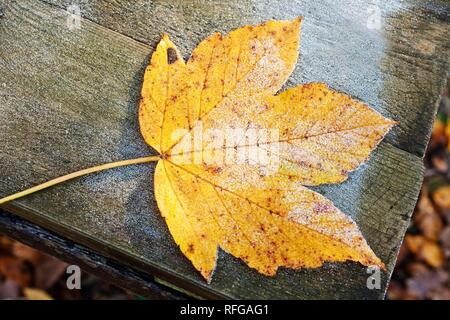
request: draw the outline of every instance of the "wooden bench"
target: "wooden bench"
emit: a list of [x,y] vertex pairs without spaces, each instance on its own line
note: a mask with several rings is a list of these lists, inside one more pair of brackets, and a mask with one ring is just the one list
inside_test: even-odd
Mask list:
[[152,191],[153,163],[119,168],[71,181],[3,205],[4,212],[0,214],[0,231],[82,267],[122,286],[148,296],[160,298],[183,298],[182,294],[163,289],[157,282],[176,287],[205,298],[340,298],[373,299],[383,298],[399,249],[419,192],[424,169],[422,159],[429,138],[438,99],[449,69],[450,31],[448,1],[380,1],[377,7],[362,1],[315,0],[311,1],[185,1],[77,1],[82,17],[78,24],[66,10],[73,3],[69,0],[0,0],[0,198],[69,172],[103,163],[147,155],[153,152],[143,141],[138,130],[137,106],[144,68],[161,34],[169,34],[185,56],[205,37],[215,31],[225,32],[246,24],[255,24],[270,19],[286,19],[304,15],[300,60],[287,85],[316,81],[326,82],[333,88],[358,98],[399,123],[379,146],[367,163],[351,174],[345,183],[316,188],[356,221],[373,250],[388,265],[379,290],[366,287],[367,269],[356,263],[330,264],[318,269],[297,271],[281,269],[274,278],[262,276],[226,253],[220,251],[217,270],[210,285],[205,282],[175,245],[157,208]]

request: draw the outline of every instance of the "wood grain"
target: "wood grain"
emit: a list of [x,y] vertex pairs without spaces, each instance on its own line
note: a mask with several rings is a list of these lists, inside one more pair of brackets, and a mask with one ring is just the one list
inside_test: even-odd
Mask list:
[[[383,114],[399,121],[399,125],[376,150],[369,162],[350,175],[344,184],[316,188],[357,222],[373,250],[388,265],[380,289],[370,290],[366,287],[367,270],[356,263],[330,264],[315,270],[280,270],[275,278],[265,277],[248,268],[241,262],[221,251],[213,282],[208,286],[176,247],[156,206],[152,189],[153,165],[142,165],[115,169],[63,184],[8,204],[5,209],[125,264],[208,298],[334,298],[375,299],[383,297],[405,231],[419,191],[423,172],[422,157],[428,138],[435,110],[432,106],[437,99],[448,67],[448,27],[438,13],[445,11],[436,3],[430,8],[412,8],[395,3],[383,6],[384,27],[380,30],[370,30],[364,25],[367,6],[358,1],[344,13],[343,6],[326,1],[314,1],[307,4],[280,1],[276,6],[263,2],[251,5],[248,1],[222,2],[210,6],[205,2],[126,2],[80,1],[83,17],[80,29],[70,30],[67,26],[66,2],[60,1],[37,2],[29,0],[0,2],[4,14],[0,18],[0,139],[2,147],[0,155],[0,197],[67,173],[101,163],[148,155],[153,152],[143,141],[138,131],[136,110],[143,70],[161,32],[170,33],[186,57],[200,39],[217,30],[225,32],[232,28],[273,18],[290,18],[296,15],[305,15],[301,60],[288,85],[311,81],[323,81],[368,103]],[[413,39],[428,39],[435,48],[430,56],[407,45]],[[414,26],[429,26],[433,32],[417,31]],[[426,15],[428,9],[435,13]]]

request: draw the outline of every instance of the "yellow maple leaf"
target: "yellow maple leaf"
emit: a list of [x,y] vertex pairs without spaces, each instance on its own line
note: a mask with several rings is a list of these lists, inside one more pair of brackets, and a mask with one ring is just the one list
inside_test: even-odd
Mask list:
[[225,36],[215,33],[199,44],[186,63],[167,35],[162,37],[145,72],[139,111],[140,128],[145,141],[160,153],[160,158],[155,169],[154,186],[156,201],[174,239],[183,253],[209,282],[215,267],[219,247],[241,260],[264,275],[274,275],[279,267],[298,268],[316,268],[326,262],[357,261],[364,265],[384,266],[368,245],[354,221],[335,207],[331,201],[306,187],[345,181],[348,173],[367,160],[370,153],[395,123],[377,113],[365,104],[330,89],[325,84],[315,83],[300,85],[276,95],[291,73],[297,60],[300,37],[301,17],[290,21],[269,21],[260,25],[241,27]]

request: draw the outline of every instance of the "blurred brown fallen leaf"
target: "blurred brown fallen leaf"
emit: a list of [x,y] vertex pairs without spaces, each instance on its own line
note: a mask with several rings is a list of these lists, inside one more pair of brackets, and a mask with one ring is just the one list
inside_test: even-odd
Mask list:
[[29,286],[31,281],[31,275],[30,271],[25,264],[23,260],[15,257],[11,257],[5,256],[7,257],[0,257],[0,275],[2,275],[6,278],[14,281],[22,287]]
[[424,212],[428,214],[432,214],[436,213],[436,211],[430,198],[428,194],[428,188],[424,187],[420,194],[419,199],[417,205],[417,211],[420,212]]
[[429,240],[424,237],[420,235],[406,235],[405,239],[405,243],[408,248],[418,259],[423,261],[433,267],[441,267],[444,262],[444,255],[442,250],[436,242]]
[[449,185],[438,188],[432,195],[432,197],[434,202],[441,210],[450,209],[450,186],[447,186]]
[[14,242],[12,245],[12,254],[16,257],[20,258],[26,261],[28,261],[34,265],[38,264],[44,256],[45,255],[34,249],[19,242]]
[[436,155],[435,157],[434,155],[431,159],[433,165],[436,170],[442,173],[444,173],[448,171],[449,167],[448,163],[444,155]]
[[418,253],[417,255],[418,259],[425,261],[427,264],[433,267],[438,268],[443,266],[444,260],[444,255],[442,250],[438,244],[436,242],[430,241],[426,239],[420,248]]
[[447,143],[446,128],[445,124],[441,121],[440,120],[436,120],[433,126],[430,144],[430,149],[436,149],[438,146],[443,145],[445,146]]
[[23,293],[26,299],[27,298],[29,300],[53,300],[53,299],[49,294],[42,290],[34,288],[24,288]]
[[[21,270],[18,266],[23,266],[25,260],[33,265],[34,287],[41,289],[48,289],[58,280],[65,271],[67,267],[67,264],[51,256],[49,256],[39,251],[19,242],[11,242],[9,251],[14,257],[5,258],[5,262],[13,265],[9,267],[4,265],[3,268],[8,268],[8,273],[7,277],[12,278],[19,282],[23,286],[29,286],[32,275],[27,269],[26,280],[18,280],[21,275]],[[11,271],[9,268],[15,269]]]
[[443,228],[443,224],[440,216],[434,211],[418,211],[414,216],[414,221],[421,232],[426,238],[433,241],[437,241]]
[[426,239],[422,236],[418,235],[413,235],[407,234],[404,240],[405,244],[409,250],[410,251],[414,254],[416,254],[418,253],[420,248],[424,242],[425,240]]

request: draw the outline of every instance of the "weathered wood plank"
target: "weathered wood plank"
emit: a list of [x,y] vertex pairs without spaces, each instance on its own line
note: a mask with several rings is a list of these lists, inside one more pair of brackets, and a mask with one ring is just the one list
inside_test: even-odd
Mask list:
[[123,287],[135,293],[150,299],[174,299],[178,300],[182,299],[186,299],[186,296],[156,283],[152,277],[148,275],[123,266],[85,247],[63,238],[38,226],[16,216],[7,213],[0,210],[0,234],[6,235],[12,238],[19,240],[23,243],[37,249],[56,257],[68,263],[78,265],[82,270],[96,275],[105,279],[116,286]]
[[[287,86],[305,82],[322,81],[339,90],[359,98],[400,123],[387,137],[387,141],[404,150],[422,156],[429,138],[431,125],[434,119],[435,107],[440,92],[445,83],[445,75],[449,68],[450,44],[450,2],[446,0],[440,1],[380,1],[372,3],[364,0],[278,1],[220,1],[214,2],[201,0],[189,1],[132,1],[120,0],[111,2],[106,0],[96,1],[84,0],[78,2],[82,15],[88,19],[152,46],[157,42],[163,33],[169,34],[186,57],[199,42],[214,31],[227,32],[242,25],[259,23],[272,18],[283,19],[304,16],[300,61]],[[72,4],[72,0],[44,0],[61,8]],[[380,30],[374,22],[378,11],[381,15]]]
[[[368,163],[350,175],[350,179],[341,185],[321,187],[317,189],[335,202],[337,206],[354,218],[377,255],[387,264],[388,272],[384,274],[380,291],[366,288],[367,270],[355,263],[331,264],[316,270],[280,270],[276,277],[268,278],[258,274],[222,251],[212,284],[207,285],[174,244],[156,206],[152,189],[153,164],[115,169],[67,183],[11,203],[5,208],[102,253],[206,297],[255,298],[382,298],[419,190],[423,168],[420,158],[396,147],[407,149],[405,145],[396,144],[397,140],[412,138],[411,144],[419,154],[418,140],[424,147],[427,133],[418,138],[410,132],[398,132],[390,136],[390,143],[381,143]],[[0,156],[0,197],[68,172],[104,162],[147,155],[151,151],[143,142],[137,127],[136,110],[143,69],[152,50],[149,46],[116,32],[84,19],[81,29],[70,31],[66,25],[67,15],[57,7],[26,0],[18,2],[0,0],[4,13],[0,21],[0,138],[2,149]],[[310,57],[298,69],[292,81],[315,80],[328,81],[335,87],[358,96],[366,90],[370,93],[359,97],[370,103],[383,90],[392,90],[377,81],[364,82],[367,77],[384,76],[384,72],[365,74],[367,68],[357,63],[354,70],[345,76],[334,78],[330,65]],[[387,104],[373,104],[384,114],[409,124],[404,128],[420,125],[428,133],[431,122],[399,116],[406,113]],[[200,12],[178,18],[177,22],[187,20],[185,29],[178,29],[176,35],[183,37],[188,26],[194,27]],[[190,40],[190,46],[182,49],[187,53],[200,38],[216,29],[214,23]],[[324,25],[317,21],[305,26],[304,36],[310,33],[315,23],[334,32],[329,20]],[[413,109],[431,119],[433,111],[414,104]],[[170,11],[162,12],[158,19],[147,17],[155,28]],[[424,94],[433,99],[438,97],[426,87]],[[357,75],[357,67],[365,77],[347,78],[350,74]],[[303,47],[313,45],[313,38],[306,38]],[[341,67],[345,55],[341,55],[334,65]],[[429,74],[433,81],[439,81],[438,73]],[[252,21],[243,19],[235,26]],[[156,2],[159,11],[165,7]],[[345,61],[353,63],[350,54]],[[350,52],[355,53],[357,48],[350,47]],[[282,14],[274,9],[277,18]],[[390,91],[393,100],[396,91]],[[305,56],[315,53],[306,51]],[[93,1],[91,7],[99,4]],[[367,65],[371,71],[374,65]]]

